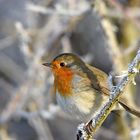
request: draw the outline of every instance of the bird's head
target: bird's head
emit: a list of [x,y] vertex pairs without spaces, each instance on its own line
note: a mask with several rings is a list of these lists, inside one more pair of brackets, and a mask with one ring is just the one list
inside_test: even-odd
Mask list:
[[63,94],[63,95],[66,94],[68,95],[70,93],[72,84],[71,83],[75,74],[79,73],[84,74],[85,64],[78,56],[71,53],[63,53],[65,54],[61,54],[56,57],[51,61],[53,62],[47,63],[42,64],[44,65],[51,68],[52,71],[55,79],[55,85],[59,92]]
[[84,69],[85,65],[84,63],[78,56],[71,53],[63,53],[65,54],[61,54],[54,58],[52,62],[48,63],[44,63],[43,65],[44,65],[51,68],[53,72],[54,76],[61,76],[63,74],[65,75],[69,74],[73,74],[79,71],[81,71],[81,73]]

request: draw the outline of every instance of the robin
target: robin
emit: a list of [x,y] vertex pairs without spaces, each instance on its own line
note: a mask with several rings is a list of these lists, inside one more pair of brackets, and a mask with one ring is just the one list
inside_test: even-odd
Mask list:
[[[107,80],[108,82],[108,77],[106,73],[102,71],[83,62],[78,56],[71,53],[63,53],[65,54],[61,54],[54,58],[52,62],[50,63],[44,63],[45,66],[50,67],[53,73],[54,77],[54,85],[56,96],[57,103],[59,104],[63,111],[70,115],[74,118],[79,119],[83,121],[85,120],[89,120],[92,116],[101,106],[109,97],[110,92],[109,90]],[[126,111],[128,111],[138,117],[140,117],[140,112],[132,108],[125,103],[123,98],[120,98],[118,102]]]

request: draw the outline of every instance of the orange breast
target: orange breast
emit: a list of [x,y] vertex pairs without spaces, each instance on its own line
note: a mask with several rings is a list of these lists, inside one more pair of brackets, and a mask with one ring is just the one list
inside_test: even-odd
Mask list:
[[59,69],[53,69],[55,79],[54,83],[56,91],[57,89],[59,93],[63,96],[68,97],[66,96],[71,96],[72,94],[72,84],[73,72],[68,68],[63,68]]

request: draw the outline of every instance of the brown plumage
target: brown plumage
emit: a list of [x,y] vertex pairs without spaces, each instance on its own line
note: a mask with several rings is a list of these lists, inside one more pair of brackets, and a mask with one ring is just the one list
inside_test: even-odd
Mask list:
[[[109,97],[110,92],[108,87],[108,83],[107,82],[108,78],[107,74],[100,70],[96,68],[84,63],[79,57],[73,54],[69,53],[65,53],[58,56],[50,63],[46,63],[43,65],[51,67],[54,77],[54,84],[56,91],[56,98],[58,103],[64,111],[73,117],[76,118],[83,120],[86,120],[90,118]],[[134,115],[138,117],[140,117],[140,112],[134,109],[129,106],[124,102],[125,98],[119,98],[119,99],[118,103],[126,110]]]

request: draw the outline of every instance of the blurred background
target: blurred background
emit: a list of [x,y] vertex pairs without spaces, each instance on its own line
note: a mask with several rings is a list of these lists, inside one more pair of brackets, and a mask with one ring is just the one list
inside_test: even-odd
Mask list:
[[[53,77],[49,69],[42,66],[42,62],[49,62],[57,55],[64,52],[71,52],[79,55],[84,61],[101,69],[107,73],[113,71],[117,75],[122,75],[131,61],[140,46],[140,0],[66,0],[0,0],[0,140],[75,140],[77,127],[80,122],[67,117],[60,109],[57,105],[53,91]],[[120,112],[119,114],[111,113],[98,132],[95,137],[98,140],[140,140],[140,120],[126,112]],[[124,94],[127,96],[128,102],[137,108],[140,106],[140,76],[138,75],[135,80],[137,84],[131,84],[127,88]]]

